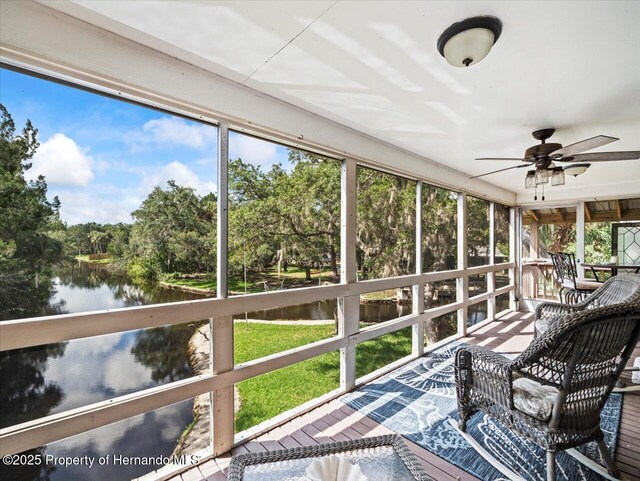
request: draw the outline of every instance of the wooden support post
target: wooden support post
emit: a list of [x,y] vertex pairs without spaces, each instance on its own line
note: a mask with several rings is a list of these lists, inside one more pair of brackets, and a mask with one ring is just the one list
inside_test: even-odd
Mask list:
[[591,222],[592,220],[592,213],[589,206],[589,202],[585,202],[585,215],[586,221]]
[[[221,299],[228,297],[228,270],[227,266],[228,250],[228,142],[229,135],[228,125],[221,123],[218,127],[218,161],[217,165],[218,177],[217,226],[217,297]],[[214,455],[219,455],[230,450],[234,442],[234,385],[215,390],[211,395],[211,410],[210,435],[212,439]],[[234,366],[234,344],[233,321],[232,316],[221,316],[210,320],[211,369],[213,374],[217,374],[233,370]]]
[[584,277],[584,271],[582,265],[585,261],[585,201],[579,201],[576,207],[576,262],[577,276],[580,278]]
[[[341,284],[355,283],[357,279],[356,252],[356,216],[357,186],[357,166],[354,159],[345,159],[342,163],[341,180]],[[360,302],[359,295],[340,297],[338,303],[338,335],[345,339],[359,332]],[[355,387],[356,371],[356,343],[348,343],[346,347],[340,349],[340,390],[349,391]]]
[[528,256],[532,259],[537,259],[538,257],[539,241],[538,243],[539,235],[539,224],[536,220],[530,224],[530,256]]
[[510,292],[510,309],[515,311],[519,309],[518,302],[521,294],[519,294],[521,288],[518,273],[522,273],[520,249],[522,244],[521,239],[521,226],[517,219],[521,218],[520,213],[520,209],[516,207],[511,207],[509,211],[509,262],[515,262],[515,268],[509,270],[509,283],[515,285],[516,289]]
[[[530,255],[531,259],[538,259],[539,255],[539,224],[537,221],[530,224]],[[539,298],[539,268],[535,265],[530,268],[528,272],[529,279],[528,280],[530,284],[531,292],[526,293],[532,298]]]
[[[490,202],[489,207],[489,265],[494,265],[495,263],[496,244],[495,239],[495,202]],[[495,297],[491,297],[487,302],[487,319],[495,319],[496,309],[496,301]],[[487,292],[492,294],[495,290],[495,282],[496,272],[492,271],[486,274],[487,286]]]
[[[457,215],[458,219],[457,228],[457,268],[466,271],[468,266],[467,237],[467,193],[460,193],[458,196]],[[456,284],[456,292],[457,302],[462,302],[462,307],[457,311],[458,319],[458,334],[462,335],[466,335],[467,331],[467,314],[468,308],[467,306],[469,297],[468,286],[469,282],[467,272],[463,276],[457,279]]]
[[[421,180],[416,183],[416,216],[415,227],[416,231],[415,250],[415,258],[416,274],[421,274],[423,265],[422,232],[422,194],[423,184]],[[420,321],[412,327],[412,352],[413,356],[418,357],[424,355],[424,345],[425,337],[424,322]],[[424,283],[420,283],[412,286],[412,300],[413,314],[422,314],[424,311]]]

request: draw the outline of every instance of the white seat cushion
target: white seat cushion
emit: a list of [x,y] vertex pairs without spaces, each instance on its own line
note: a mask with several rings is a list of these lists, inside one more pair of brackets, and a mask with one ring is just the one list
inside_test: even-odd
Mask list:
[[537,335],[540,336],[542,335],[549,329],[550,321],[549,319],[539,319],[535,321],[534,326]]
[[543,421],[547,421],[550,419],[555,401],[559,391],[554,387],[543,385],[535,381],[528,378],[522,377],[513,381],[513,395],[514,407],[520,411],[530,416]]
[[602,286],[604,284],[603,283],[586,279],[577,279],[576,281],[577,287],[578,289],[585,290],[595,290]]

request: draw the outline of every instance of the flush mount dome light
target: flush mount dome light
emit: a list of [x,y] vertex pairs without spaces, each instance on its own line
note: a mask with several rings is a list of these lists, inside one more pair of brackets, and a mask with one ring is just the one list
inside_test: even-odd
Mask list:
[[478,16],[455,23],[446,29],[439,38],[437,44],[437,49],[450,65],[457,67],[467,67],[475,64],[482,60],[489,52],[500,36],[502,28],[502,23],[498,18],[490,16]]

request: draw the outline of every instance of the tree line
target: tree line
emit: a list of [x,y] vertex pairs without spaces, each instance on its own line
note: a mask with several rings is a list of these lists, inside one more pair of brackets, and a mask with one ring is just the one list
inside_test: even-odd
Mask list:
[[[309,280],[313,269],[324,268],[337,280],[339,276],[340,222],[340,162],[296,150],[289,150],[289,171],[278,163],[266,171],[239,158],[229,162],[229,275],[239,275],[246,269],[256,274],[272,268],[284,273],[292,264],[304,270]],[[88,223],[61,227],[52,234],[62,242],[68,255],[109,252],[139,276],[155,278],[175,273],[216,273],[216,227],[217,195],[198,196],[193,189],[168,181],[165,186],[157,186],[132,214],[132,224],[106,224]],[[357,168],[357,199],[356,258],[360,278],[396,276],[415,272],[415,181],[365,168]],[[424,191],[423,244],[425,255],[424,270],[455,269],[456,247],[456,195],[444,189],[426,187]],[[477,214],[478,224],[469,232],[488,238],[488,222]]]
[[[36,129],[28,122],[20,135],[16,134],[11,115],[2,107],[2,138],[3,168],[0,255],[3,275],[0,279],[0,293],[3,305],[10,305],[16,291],[23,297],[38,290],[44,299],[49,292],[48,271],[56,262],[82,254],[110,253],[116,261],[114,265],[139,277],[158,278],[174,274],[215,274],[217,253],[216,228],[217,197],[214,192],[200,197],[193,189],[170,181],[153,189],[137,209],[131,212],[131,223],[100,224],[91,222],[68,226],[60,220],[60,200],[48,200],[46,180],[42,177],[32,182],[25,181],[24,174],[31,167],[29,162],[38,146]],[[289,148],[287,165],[276,164],[267,170],[238,158],[229,162],[229,267],[231,276],[275,270],[285,273],[291,264],[303,270],[310,281],[312,269],[325,269],[337,282],[339,275],[341,170],[340,161]],[[357,167],[357,193],[356,260],[360,278],[385,277],[415,273],[415,181],[363,167]],[[423,190],[423,271],[456,268],[457,194],[425,184]],[[471,256],[488,256],[488,203],[476,199],[468,205],[468,242]],[[504,231],[509,225],[501,222],[496,225]]]

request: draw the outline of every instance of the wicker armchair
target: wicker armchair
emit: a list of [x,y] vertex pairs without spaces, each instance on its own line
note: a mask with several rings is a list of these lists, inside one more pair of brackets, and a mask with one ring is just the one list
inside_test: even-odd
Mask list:
[[580,311],[563,317],[553,324],[547,332],[535,339],[517,359],[510,360],[481,346],[466,346],[457,351],[455,371],[461,431],[465,432],[467,420],[476,412],[483,411],[522,436],[529,439],[547,451],[547,481],[555,480],[556,471],[555,456],[558,451],[575,447],[595,440],[611,476],[620,475],[605,444],[600,426],[600,413],[640,337],[640,302],[636,301]]
[[567,314],[603,306],[640,300],[640,274],[624,274],[613,277],[608,280],[598,289],[583,302],[576,304],[560,304],[553,302],[546,302],[538,305],[535,312],[534,337],[540,335],[547,331],[554,320],[558,319]]
[[587,296],[603,285],[601,282],[593,281],[588,279],[578,278],[575,256],[573,253],[559,252],[557,253],[550,253],[554,268],[554,274],[556,281],[560,286],[559,293],[559,301],[568,304],[575,304],[587,298]]

